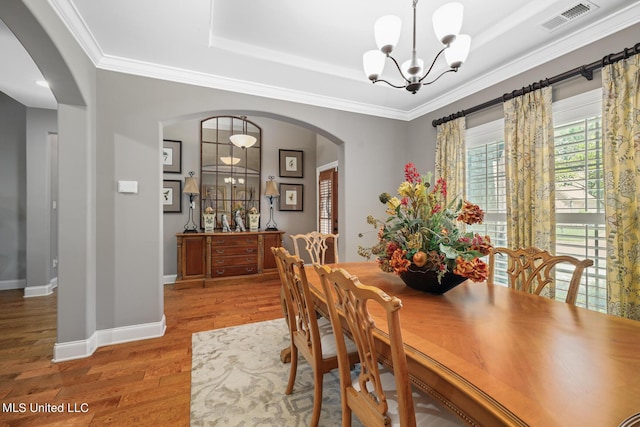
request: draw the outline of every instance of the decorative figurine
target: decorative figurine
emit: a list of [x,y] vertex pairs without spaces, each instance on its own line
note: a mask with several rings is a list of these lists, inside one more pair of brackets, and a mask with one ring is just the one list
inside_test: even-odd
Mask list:
[[241,215],[242,211],[241,209],[237,209],[235,213],[235,218],[234,218],[236,225],[236,227],[235,231],[238,232],[242,232],[246,231],[246,229]]
[[222,232],[231,232],[231,229],[229,224],[228,219],[226,214],[222,214]]

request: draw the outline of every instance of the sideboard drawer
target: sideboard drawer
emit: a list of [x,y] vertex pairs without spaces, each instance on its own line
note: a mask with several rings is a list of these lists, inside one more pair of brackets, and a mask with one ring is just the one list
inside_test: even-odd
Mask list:
[[226,247],[233,246],[237,247],[239,246],[246,247],[244,246],[258,247],[258,236],[254,235],[239,235],[227,234],[222,236],[217,235],[211,238],[211,243],[213,247]]
[[212,267],[212,277],[219,277],[234,276],[243,275],[254,274],[258,273],[258,268],[254,265],[252,266],[246,266],[224,267]]
[[221,257],[212,257],[212,269],[228,266],[236,266],[243,265],[248,266],[252,265],[257,266],[258,264],[258,254],[252,255],[229,256]]
[[255,245],[250,247],[236,246],[216,247],[212,247],[212,259],[223,256],[240,255],[258,255],[258,249],[257,245]]

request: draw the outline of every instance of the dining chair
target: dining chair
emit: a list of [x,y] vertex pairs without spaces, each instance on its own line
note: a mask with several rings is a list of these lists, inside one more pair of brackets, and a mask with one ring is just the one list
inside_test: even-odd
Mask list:
[[[312,417],[310,425],[316,427],[319,421],[322,402],[323,378],[324,374],[338,368],[336,342],[330,320],[317,315],[314,302],[308,283],[303,262],[299,257],[292,255],[283,247],[275,248],[270,248],[275,256],[283,287],[281,293],[285,315],[289,328],[291,340],[290,352],[291,356],[291,364],[289,378],[285,394],[290,395],[293,390],[297,372],[298,354],[302,356],[312,368],[314,377],[314,400]],[[347,358],[353,366],[358,362],[358,354],[354,342],[348,342],[346,346]]]
[[551,297],[555,291],[555,277],[558,272],[555,267],[559,264],[566,263],[573,265],[573,270],[567,291],[565,302],[571,304],[575,304],[582,275],[585,268],[594,265],[591,259],[581,260],[572,256],[562,255],[554,256],[547,251],[534,247],[511,249],[503,247],[494,247],[489,256],[489,262],[487,283],[494,284],[495,274],[496,255],[503,254],[507,256],[507,266],[508,284],[510,288],[521,290],[539,295],[546,289]]
[[296,256],[301,257],[299,246],[304,243],[304,248],[311,258],[311,263],[323,265],[327,263],[338,263],[339,261],[337,245],[337,241],[339,234],[323,233],[317,231],[313,231],[305,234],[301,234],[289,235],[293,242],[294,252]]
[[[410,383],[400,324],[399,311],[402,306],[401,300],[390,296],[378,288],[361,284],[358,279],[342,269],[331,269],[327,266],[314,265],[321,280],[331,320],[335,333],[339,367],[342,408],[342,427],[350,427],[353,412],[365,426],[413,426],[417,425],[440,426],[454,426],[465,425],[462,420]],[[378,363],[378,353],[373,334],[375,327],[368,310],[368,302],[377,303],[385,310],[390,344],[392,369],[387,369]],[[344,341],[343,327],[346,327],[357,347],[360,357],[360,371],[356,379],[352,379]]]

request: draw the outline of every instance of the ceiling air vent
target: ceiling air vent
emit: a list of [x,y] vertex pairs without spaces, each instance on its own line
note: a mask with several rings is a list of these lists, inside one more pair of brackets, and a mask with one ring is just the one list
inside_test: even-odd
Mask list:
[[540,25],[548,31],[554,31],[563,25],[596,9],[598,6],[593,3],[586,1],[578,3],[553,17]]

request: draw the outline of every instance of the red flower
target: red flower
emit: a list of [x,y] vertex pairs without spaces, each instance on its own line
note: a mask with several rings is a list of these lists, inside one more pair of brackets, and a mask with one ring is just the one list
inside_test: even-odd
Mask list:
[[447,185],[446,180],[442,179],[444,178],[439,178],[436,182],[434,187],[432,191],[434,194],[438,192],[440,192],[441,195],[446,198],[447,194]]
[[405,180],[410,183],[413,184],[420,183],[421,181],[421,177],[417,169],[413,163],[407,163],[405,166]]

